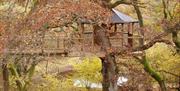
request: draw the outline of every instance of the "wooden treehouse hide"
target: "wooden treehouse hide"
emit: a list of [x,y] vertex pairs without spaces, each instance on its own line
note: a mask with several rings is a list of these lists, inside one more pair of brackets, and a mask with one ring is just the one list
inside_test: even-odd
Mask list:
[[[8,51],[10,54],[14,54],[16,55],[21,54],[28,55],[32,54],[47,55],[53,55],[74,56],[95,55],[101,57],[105,56],[105,52],[104,54],[101,47],[96,42],[94,38],[95,38],[93,25],[90,21],[82,20],[77,24],[76,23],[77,29],[71,28],[73,27],[68,27],[58,28],[52,29],[44,34],[44,36],[32,38],[32,36],[18,36],[18,38],[22,41],[20,42],[24,44],[24,43],[29,41],[29,44],[23,46],[25,47],[21,48],[18,47],[10,48],[9,47]],[[139,46],[139,42],[138,40],[144,36],[140,35],[140,31],[138,28],[138,21],[114,9],[112,9],[113,14],[111,18],[111,21],[109,25],[104,24],[103,23],[101,27],[102,27],[106,30],[107,35],[109,38],[113,49],[121,51],[122,50],[128,50]],[[35,40],[37,41],[32,43],[32,40]],[[37,39],[38,39],[40,40],[38,42]]]

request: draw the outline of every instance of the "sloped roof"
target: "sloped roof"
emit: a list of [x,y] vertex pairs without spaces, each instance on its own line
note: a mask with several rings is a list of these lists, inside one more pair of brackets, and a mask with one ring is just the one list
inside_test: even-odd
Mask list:
[[134,19],[127,15],[120,12],[115,9],[113,9],[112,8],[113,14],[111,18],[111,23],[138,23],[138,20]]

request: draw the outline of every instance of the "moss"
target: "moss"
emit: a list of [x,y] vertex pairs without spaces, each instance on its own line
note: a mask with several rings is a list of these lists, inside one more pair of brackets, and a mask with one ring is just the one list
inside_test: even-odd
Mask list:
[[160,86],[162,91],[167,91],[164,81],[161,77],[160,74],[159,74],[153,69],[149,63],[149,62],[145,56],[142,61],[142,63],[146,72],[152,76],[150,77],[152,77],[158,82]]
[[155,80],[161,81],[162,80],[160,74],[157,73],[150,65],[148,60],[146,59],[144,59],[143,62],[144,68],[146,72],[147,72],[152,76],[154,76],[152,77],[156,79]]

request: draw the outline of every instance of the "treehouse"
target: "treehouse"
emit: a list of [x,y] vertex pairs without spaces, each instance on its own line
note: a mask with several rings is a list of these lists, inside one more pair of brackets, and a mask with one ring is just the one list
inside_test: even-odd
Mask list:
[[114,36],[112,37],[119,38],[121,37],[121,43],[117,43],[122,45],[120,46],[123,48],[129,47],[127,48],[132,48],[133,46],[137,46],[137,43],[132,43],[137,41],[137,38],[141,38],[140,32],[141,31],[137,29],[138,24],[138,20],[136,20],[118,11],[114,9],[112,9],[113,13],[114,13],[111,19],[111,27],[114,27],[110,29],[110,33],[111,31],[110,36],[111,34],[113,35],[114,33]]
[[[126,50],[130,50],[139,46],[140,46],[139,39],[142,39],[143,37],[143,35],[141,35],[141,31],[137,28],[139,28],[138,20],[131,18],[131,17],[120,12],[115,9],[112,9],[113,14],[112,15],[110,18],[110,24],[102,24],[101,26],[107,30],[107,36],[109,37],[111,44],[112,48],[119,51]],[[76,46],[76,50],[81,51],[85,53],[82,54],[88,53],[92,53],[99,56],[104,56],[104,54],[101,50],[101,46],[96,45],[95,41],[94,43],[95,38],[93,24],[90,22],[92,21],[82,20],[80,25],[79,23],[79,28],[80,38],[81,38],[83,42],[81,46],[83,47],[77,47],[79,48],[81,48],[78,50]],[[138,54],[143,52],[139,52],[135,54]],[[76,45],[75,43],[74,45]],[[77,45],[79,45],[78,43]],[[71,48],[73,48],[72,46]]]
[[[17,49],[9,49],[11,54],[34,54],[34,53],[38,54],[42,54],[44,53],[48,55],[54,55],[73,56],[96,55],[100,57],[104,56],[101,46],[98,46],[95,42],[94,31],[93,22],[89,21],[90,20],[81,19],[78,24],[73,24],[70,28],[69,26],[58,28],[51,29],[50,31],[46,32],[44,36],[36,39],[41,39],[41,45],[39,48],[37,45],[32,47],[28,47],[28,45],[20,51],[16,48]],[[112,9],[113,14],[110,18],[110,24],[102,24],[102,26],[106,31],[108,37],[110,41],[112,48],[119,51],[124,50],[129,50],[131,49],[139,46],[139,39],[141,39],[144,37],[141,35],[141,31],[138,28],[138,21],[114,9]],[[24,41],[28,41],[33,38],[24,37],[19,39],[24,39]]]

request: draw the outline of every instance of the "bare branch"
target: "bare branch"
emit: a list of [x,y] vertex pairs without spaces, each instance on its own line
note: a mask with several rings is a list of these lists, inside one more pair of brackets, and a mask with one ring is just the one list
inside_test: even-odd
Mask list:
[[163,70],[159,70],[159,72],[163,72],[174,76],[176,77],[180,77],[180,75],[174,74],[174,73]]
[[[150,48],[157,43],[164,43],[168,45],[174,46],[174,45],[170,40],[162,39],[157,39],[150,41],[150,42],[143,45],[139,47],[133,48],[132,50],[128,50],[128,51],[126,49],[119,51],[115,51],[113,52],[117,55],[128,54],[128,52],[132,52],[142,51],[146,50]],[[137,59],[137,58],[136,57],[136,59]]]
[[148,43],[144,45],[133,49],[132,51],[143,51],[148,49],[154,45],[154,44],[159,43],[164,43],[168,45],[173,45],[173,43],[171,41],[163,39],[155,39],[157,40],[153,40]]

